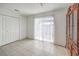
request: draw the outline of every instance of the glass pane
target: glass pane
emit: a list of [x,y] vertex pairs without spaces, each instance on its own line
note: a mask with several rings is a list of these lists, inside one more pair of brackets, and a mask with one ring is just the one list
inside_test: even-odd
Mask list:
[[72,40],[72,13],[70,16],[70,36]]
[[73,20],[73,40],[76,44],[77,42],[77,13],[78,12],[74,11]]
[[69,15],[67,18],[67,38],[69,35]]

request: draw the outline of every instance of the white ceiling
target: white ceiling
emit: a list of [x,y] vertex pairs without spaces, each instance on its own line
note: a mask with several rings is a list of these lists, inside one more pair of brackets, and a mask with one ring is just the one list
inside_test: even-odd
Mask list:
[[[49,11],[54,10],[65,7],[69,6],[71,4],[65,3],[43,3],[43,5],[42,7],[40,3],[0,3],[0,7],[3,7],[8,9],[14,12],[25,15],[30,15],[40,13]],[[20,10],[18,12],[14,11],[14,9]]]

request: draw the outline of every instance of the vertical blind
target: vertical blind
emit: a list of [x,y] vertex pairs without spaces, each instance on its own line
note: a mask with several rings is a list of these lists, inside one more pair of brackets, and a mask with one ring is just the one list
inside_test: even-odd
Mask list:
[[35,18],[35,23],[34,34],[35,32],[34,37],[35,39],[45,41],[54,42],[54,18],[52,17],[41,17],[39,18]]

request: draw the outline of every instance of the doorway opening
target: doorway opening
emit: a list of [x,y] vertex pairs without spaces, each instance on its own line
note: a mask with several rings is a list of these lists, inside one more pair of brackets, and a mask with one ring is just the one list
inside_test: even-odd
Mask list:
[[54,42],[54,19],[51,15],[50,17],[45,17],[35,18],[34,33],[34,39],[43,41]]

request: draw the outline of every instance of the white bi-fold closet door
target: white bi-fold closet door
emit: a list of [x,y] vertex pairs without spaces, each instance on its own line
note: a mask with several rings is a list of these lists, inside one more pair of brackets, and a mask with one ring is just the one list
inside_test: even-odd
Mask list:
[[2,16],[0,14],[0,45],[2,45]]
[[2,34],[1,32],[2,36],[2,40],[0,41],[1,45],[3,45],[14,41],[19,40],[19,19],[14,17],[6,16],[2,16]]

